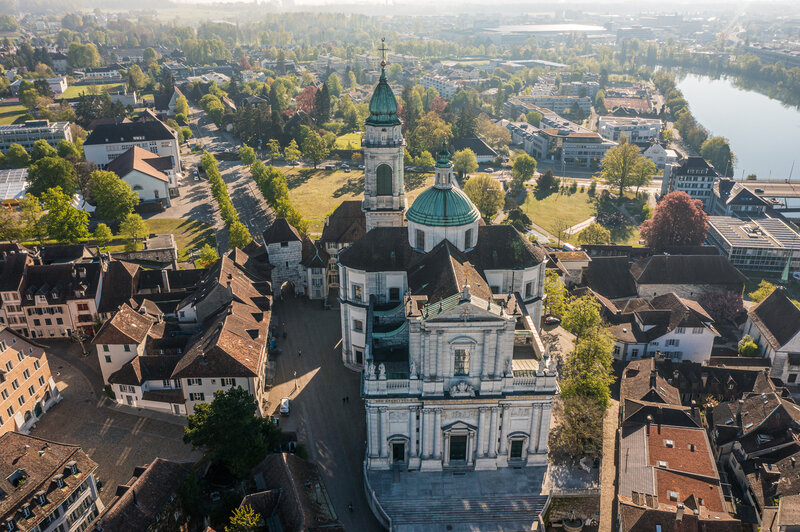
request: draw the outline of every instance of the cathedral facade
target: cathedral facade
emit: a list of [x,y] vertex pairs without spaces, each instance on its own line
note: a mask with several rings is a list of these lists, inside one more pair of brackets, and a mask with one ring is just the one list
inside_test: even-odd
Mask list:
[[404,140],[395,97],[383,72],[369,104],[364,136],[365,190],[362,208],[366,221],[366,234],[338,253],[343,363],[362,372],[362,390],[367,412],[367,445],[365,463],[368,470],[398,469],[412,471],[489,470],[515,466],[545,465],[553,398],[557,392],[556,373],[539,336],[546,258],[545,251],[509,225],[485,225],[475,206],[457,184],[446,145],[436,154],[435,183],[420,194],[406,211],[403,169]]

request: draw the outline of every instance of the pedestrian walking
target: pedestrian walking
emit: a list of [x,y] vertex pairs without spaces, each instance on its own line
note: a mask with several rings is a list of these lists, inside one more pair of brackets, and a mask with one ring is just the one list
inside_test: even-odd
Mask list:
[[348,511],[353,512],[353,504],[351,503],[349,503],[347,507]]
[[301,350],[298,350],[298,357],[301,357]]

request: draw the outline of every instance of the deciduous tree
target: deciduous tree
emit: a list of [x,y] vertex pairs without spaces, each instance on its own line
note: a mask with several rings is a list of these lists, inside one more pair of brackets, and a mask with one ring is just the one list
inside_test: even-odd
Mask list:
[[675,191],[663,197],[657,206],[652,217],[648,220],[644,221],[640,227],[641,234],[648,246],[659,250],[671,246],[683,246],[700,245],[705,240],[708,228],[707,217],[701,201],[692,199],[689,195],[681,191]]
[[270,418],[259,416],[256,400],[250,393],[239,386],[216,391],[212,402],[195,404],[193,413],[187,417],[188,425],[184,431],[184,442],[201,449],[210,460],[224,465],[235,476],[242,478],[280,442],[280,431]]
[[609,244],[611,241],[611,234],[609,230],[598,223],[591,223],[591,224],[579,232],[577,236],[579,243],[584,244],[598,245],[599,244]]
[[109,227],[104,223],[98,224],[93,233],[92,236],[97,243],[101,248],[107,247],[111,241],[113,237],[113,235]]
[[712,290],[705,293],[698,298],[698,302],[716,322],[733,322],[740,314],[744,312],[742,296],[734,292],[722,290]]
[[126,218],[139,203],[140,199],[138,194],[132,190],[130,185],[118,177],[114,172],[98,170],[90,173],[90,189],[97,208],[96,214],[99,218],[112,221]]
[[237,220],[230,225],[229,230],[229,243],[231,248],[237,248],[241,249],[248,245],[253,239],[247,227],[242,222]]
[[27,167],[30,161],[30,156],[22,145],[14,143],[10,145],[5,157],[5,165],[10,168],[22,168]]
[[757,289],[747,294],[750,299],[758,303],[759,303],[765,299],[776,289],[776,285],[773,284],[766,280],[762,279],[759,283]]
[[745,335],[738,343],[738,354],[749,357],[754,357],[760,355],[760,349],[758,345],[755,341],[753,337],[749,335]]
[[250,505],[244,505],[234,509],[230,519],[230,525],[225,525],[225,532],[255,532],[260,529],[260,522],[261,518],[260,514],[256,513]]
[[28,176],[29,185],[28,192],[34,195],[39,195],[51,188],[60,187],[62,191],[70,196],[77,190],[77,174],[74,166],[68,160],[58,157],[44,157],[29,167]]
[[474,172],[478,169],[478,165],[476,155],[472,150],[467,148],[456,152],[452,157],[453,168],[459,174],[459,178],[463,179],[465,175]]
[[61,243],[76,243],[81,239],[88,236],[88,214],[84,211],[71,206],[71,196],[64,193],[58,186],[47,190],[41,195],[47,212],[46,217],[47,231],[50,237]]
[[146,223],[139,214],[128,214],[127,216],[120,225],[119,232],[130,240],[126,246],[126,248],[130,250],[134,250],[138,247],[138,242],[146,237],[149,233],[149,229]]
[[636,145],[626,142],[612,148],[606,152],[601,164],[602,168],[601,176],[608,185],[618,188],[620,198],[623,196],[624,190],[633,185],[633,177],[641,156],[639,149]]
[[252,164],[257,158],[255,152],[252,147],[244,145],[239,150],[239,156],[241,161],[243,165],[248,166]]
[[284,158],[291,166],[295,166],[301,157],[301,152],[296,142],[293,138],[284,151]]
[[311,131],[303,141],[302,149],[304,157],[312,161],[312,162],[316,170],[318,164],[327,157],[329,153],[329,149],[326,143],[317,132]]
[[215,249],[206,243],[200,250],[198,259],[202,268],[209,268],[219,260],[219,256]]
[[533,177],[535,173],[537,165],[537,162],[534,158],[527,154],[523,153],[514,158],[512,169],[512,174],[511,187],[516,192],[521,192],[524,188],[524,183]]
[[544,290],[546,296],[544,301],[545,313],[560,317],[564,315],[566,309],[567,297],[567,292],[564,285],[556,271],[551,269],[546,269]]
[[31,162],[36,162],[45,157],[59,157],[58,151],[54,148],[44,139],[40,139],[35,142],[32,149],[31,154]]
[[735,157],[730,147],[728,139],[724,137],[710,137],[703,142],[700,148],[700,153],[702,157],[712,164],[720,175],[732,176],[734,171]]
[[504,193],[499,182],[484,174],[475,176],[469,179],[464,186],[464,191],[481,213],[484,218],[489,219],[493,218],[504,202]]
[[600,304],[594,297],[587,295],[570,301],[566,307],[562,317],[562,326],[567,330],[572,333],[580,340],[588,335],[602,324],[602,319],[600,313]]

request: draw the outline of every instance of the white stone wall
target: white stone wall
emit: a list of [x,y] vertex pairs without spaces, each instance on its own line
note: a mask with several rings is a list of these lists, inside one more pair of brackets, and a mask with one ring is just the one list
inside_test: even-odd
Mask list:
[[146,202],[159,200],[162,201],[166,200],[166,205],[170,206],[168,182],[163,181],[135,170],[133,170],[121,178],[130,185],[133,191],[137,193],[141,201]]
[[[140,344],[98,344],[95,346],[103,378],[104,383],[108,383],[109,376],[118,370],[124,365],[135,357],[143,355],[144,351],[144,343]],[[104,351],[104,346],[108,346],[108,351]],[[126,345],[128,346],[128,351],[124,350]]]
[[[507,398],[488,399],[478,403],[473,401],[423,402],[414,401],[386,403],[378,400],[368,400],[366,405],[367,419],[367,466],[372,469],[389,469],[393,463],[401,462],[409,470],[441,470],[450,467],[468,467],[485,470],[516,465],[542,465],[547,463],[548,441],[552,407],[552,397],[530,398]],[[451,461],[450,440],[458,437],[466,437],[467,447],[465,461]],[[521,453],[518,457],[511,457],[512,443],[515,439],[522,442]],[[402,447],[402,461],[394,452],[394,444]]]
[[[648,353],[652,356],[658,351],[667,356],[674,355],[678,351],[681,355],[678,360],[687,360],[692,362],[701,363],[708,361],[710,357],[715,335],[710,329],[703,327],[701,333],[695,333],[693,328],[686,327],[684,333],[679,333],[677,328],[649,343],[648,348]],[[671,341],[677,341],[679,345],[666,345]]]
[[[218,390],[226,390],[233,387],[229,385],[223,386],[221,377],[209,378],[203,377],[200,384],[189,385],[187,377],[180,380],[186,403],[187,412],[190,414],[194,412],[194,406],[203,402],[210,403],[214,397],[214,393]],[[263,387],[259,384],[261,379],[239,377],[235,377],[235,386],[239,386],[248,391],[257,398],[260,414],[264,415],[260,399],[263,395]],[[203,400],[190,399],[192,393],[203,393]]]
[[168,156],[173,158],[175,171],[180,171],[180,154],[177,139],[167,140],[118,143],[113,143],[94,145],[85,145],[84,149],[86,160],[92,162],[103,168],[114,159],[132,147],[136,146],[154,153],[159,156]]
[[[478,221],[466,225],[458,226],[434,227],[419,224],[408,220],[408,232],[409,244],[414,248],[419,249],[419,242],[417,242],[417,231],[424,231],[424,252],[428,252],[441,242],[446,239],[460,250],[464,251],[472,248],[476,245],[478,236]],[[471,229],[471,236],[469,248],[465,248],[465,234]]]

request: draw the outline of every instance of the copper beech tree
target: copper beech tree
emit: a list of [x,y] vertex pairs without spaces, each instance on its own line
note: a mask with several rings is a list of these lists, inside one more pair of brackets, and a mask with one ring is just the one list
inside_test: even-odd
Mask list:
[[683,191],[676,191],[664,196],[656,208],[652,218],[643,222],[640,228],[641,234],[648,246],[657,249],[663,249],[670,246],[685,246],[700,245],[705,240],[708,229],[707,216],[703,209],[701,201],[693,199]]

